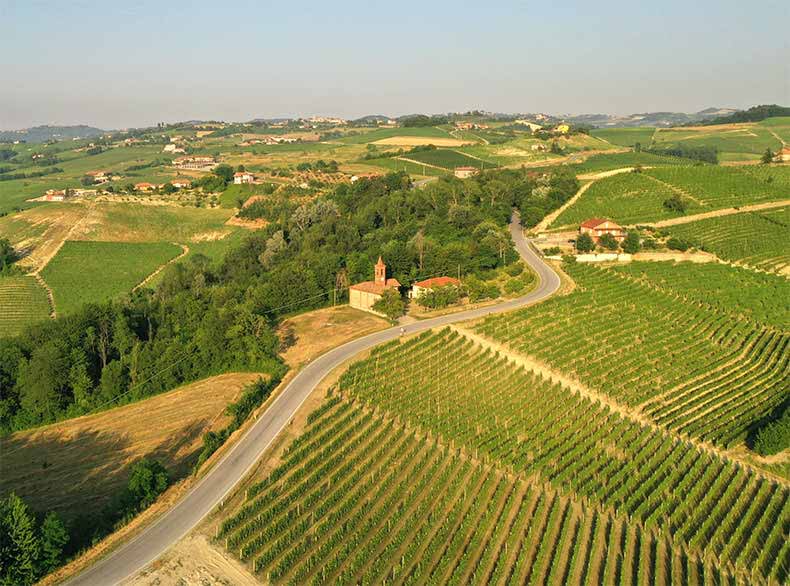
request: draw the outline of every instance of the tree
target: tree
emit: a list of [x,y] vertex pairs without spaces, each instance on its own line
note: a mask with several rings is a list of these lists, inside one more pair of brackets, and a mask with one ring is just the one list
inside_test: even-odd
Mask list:
[[135,513],[146,508],[152,504],[160,494],[166,490],[169,484],[169,474],[162,464],[157,461],[144,458],[134,464],[125,490],[122,499],[124,513]]
[[235,172],[232,166],[225,164],[221,164],[216,166],[213,170],[213,174],[218,177],[222,179],[227,183],[233,180],[233,177]]
[[768,164],[772,162],[774,158],[775,154],[772,152],[770,148],[767,148],[765,152],[763,154],[761,158],[761,162],[764,164]]
[[670,237],[667,242],[667,247],[672,250],[678,250],[683,252],[687,250],[691,247],[691,243],[685,240],[675,237]]
[[627,234],[621,245],[624,252],[631,254],[635,254],[641,249],[639,233],[632,231]]
[[0,238],[0,272],[1,272],[17,260],[17,256],[15,251],[9,240],[5,238]]
[[162,190],[164,194],[172,194],[178,191],[178,190],[172,183],[168,182],[163,185]]
[[605,248],[609,250],[616,250],[619,246],[619,244],[612,234],[608,233],[604,233],[599,239],[599,244]]
[[38,565],[41,547],[36,531],[34,518],[26,505],[15,493],[11,493],[8,497],[0,502],[0,579],[4,585],[25,585],[32,584],[38,576]]
[[675,194],[663,202],[663,207],[671,212],[682,214],[686,212],[687,207],[686,202],[677,194]]
[[380,299],[373,304],[372,309],[385,315],[390,319],[394,321],[404,313],[404,304],[400,294],[397,289],[393,288],[385,290]]
[[42,574],[46,574],[52,571],[61,565],[64,548],[69,540],[69,535],[64,524],[57,513],[51,511],[45,517],[40,528],[42,553],[40,567]]
[[80,180],[81,185],[86,186],[90,186],[94,184],[94,178],[88,175],[84,175]]
[[576,242],[576,247],[577,251],[583,253],[590,252],[595,249],[595,244],[591,236],[587,233],[582,233],[577,237]]

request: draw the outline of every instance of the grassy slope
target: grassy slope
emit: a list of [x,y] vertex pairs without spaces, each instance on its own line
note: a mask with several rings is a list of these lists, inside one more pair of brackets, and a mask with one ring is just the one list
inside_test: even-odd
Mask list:
[[335,141],[346,144],[361,144],[368,143],[387,138],[399,136],[431,137],[442,138],[453,138],[446,130],[435,127],[416,127],[414,128],[394,128],[378,129],[370,131],[362,131],[357,135],[347,136],[340,138]]
[[460,166],[472,166],[478,168],[493,168],[499,165],[490,161],[482,161],[479,159],[468,156],[459,151],[441,148],[432,150],[425,151],[403,155],[407,158],[450,170]]
[[[54,509],[69,518],[81,513],[96,513],[126,482],[130,465],[133,461],[146,456],[158,459],[168,468],[172,478],[179,478],[188,473],[202,444],[202,434],[209,429],[219,429],[228,421],[223,409],[238,395],[242,387],[256,379],[258,374],[240,373],[209,378],[148,399],[93,415],[85,416],[37,429],[17,433],[0,440],[4,460],[3,473],[0,477],[0,496],[14,489],[36,511]],[[40,482],[45,469],[47,482]]]
[[67,241],[58,253],[43,270],[42,275],[53,291],[58,314],[68,314],[87,302],[97,302],[116,297],[128,292],[161,265],[180,253],[179,247],[169,243],[139,243]]
[[639,142],[643,147],[647,148],[651,143],[656,129],[651,127],[640,127],[638,128],[619,128],[595,129],[591,131],[591,135],[611,143],[618,146],[632,147]]
[[0,337],[13,336],[21,332],[24,327],[49,318],[50,309],[46,291],[36,281],[33,277],[27,276],[4,277],[0,276]]

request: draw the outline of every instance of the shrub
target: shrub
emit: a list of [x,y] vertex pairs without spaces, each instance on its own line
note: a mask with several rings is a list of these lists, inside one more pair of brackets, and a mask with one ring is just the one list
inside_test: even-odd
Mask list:
[[510,265],[505,268],[505,272],[511,277],[515,277],[519,275],[523,272],[524,268],[520,262],[517,262]]
[[589,234],[583,233],[578,236],[576,240],[576,249],[580,252],[590,252],[595,249],[595,244]]
[[667,247],[672,250],[676,250],[684,252],[689,249],[692,245],[691,243],[683,239],[675,237],[671,237],[667,242]]
[[685,214],[687,207],[686,203],[679,195],[675,194],[663,202],[663,207],[667,210],[674,213]]
[[763,456],[776,454],[790,447],[790,405],[785,405],[783,411],[779,417],[768,423],[756,431],[752,444],[754,450]]
[[622,243],[622,247],[623,251],[630,254],[634,254],[638,252],[641,247],[640,242],[640,238],[638,233],[632,231],[628,233],[626,237]]
[[542,251],[544,255],[549,256],[554,256],[559,255],[561,251],[559,247],[555,246],[554,247],[550,247],[545,249]]
[[506,282],[504,288],[506,293],[510,294],[519,293],[525,288],[526,284],[522,280],[518,279],[511,279]]
[[609,250],[615,250],[620,246],[614,236],[608,233],[604,233],[599,239],[599,244],[603,247]]

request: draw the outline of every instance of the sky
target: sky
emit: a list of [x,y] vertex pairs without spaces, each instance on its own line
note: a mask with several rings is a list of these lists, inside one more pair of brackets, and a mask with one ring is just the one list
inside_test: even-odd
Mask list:
[[696,111],[709,107],[743,108],[764,103],[790,104],[790,2],[769,0],[758,3],[723,0],[640,2],[508,1],[468,2],[436,0],[345,1],[127,0],[82,1],[0,0],[0,129],[15,129],[41,124],[84,124],[113,129],[197,119],[244,121],[259,117],[333,115],[351,118],[369,114],[441,113],[479,109],[498,112],[593,113],[625,114],[655,111]]

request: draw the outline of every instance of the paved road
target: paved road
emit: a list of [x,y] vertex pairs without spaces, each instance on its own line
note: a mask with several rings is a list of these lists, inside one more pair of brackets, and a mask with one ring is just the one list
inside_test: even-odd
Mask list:
[[[161,555],[173,544],[185,535],[215,508],[247,474],[321,380],[339,365],[363,350],[396,338],[400,335],[400,325],[349,342],[322,355],[302,370],[279,395],[248,431],[196,486],[176,505],[136,537],[68,582],[69,585],[107,585],[119,583],[131,577]],[[456,322],[479,318],[491,313],[505,312],[543,299],[553,294],[560,286],[559,276],[534,252],[523,235],[518,221],[515,217],[510,229],[518,252],[539,276],[539,285],[527,295],[495,305],[420,321],[404,326],[405,332],[411,334]]]

